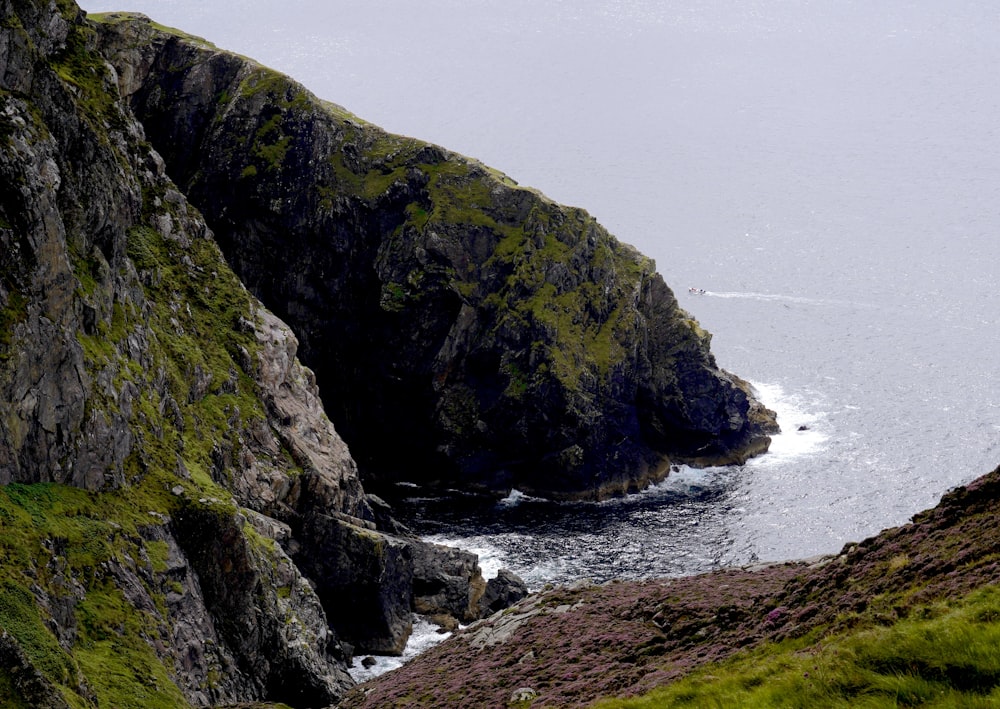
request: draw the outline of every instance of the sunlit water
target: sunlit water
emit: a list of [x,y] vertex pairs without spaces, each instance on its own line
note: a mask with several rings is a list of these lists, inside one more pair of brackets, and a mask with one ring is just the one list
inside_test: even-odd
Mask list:
[[597,0],[583,4],[558,0],[250,0],[209,4],[190,0],[85,0],[86,10],[135,9],[290,73],[320,95],[389,130],[423,138],[482,160],[559,201],[585,207],[615,234],[652,257],[684,306],[714,335],[713,350],[721,365],[754,382],[785,430],[767,455],[735,469],[681,470],[661,485],[633,497],[599,504],[555,504],[514,496],[503,502],[470,499],[429,500],[408,489],[399,513],[424,535],[480,552],[485,567],[508,566],[534,587],[557,580],[687,574],[726,565],[827,554],[928,508],[946,491],[1000,464],[1000,393],[995,376],[1000,360],[1000,273],[1000,7],[992,0],[810,2],[806,0]]

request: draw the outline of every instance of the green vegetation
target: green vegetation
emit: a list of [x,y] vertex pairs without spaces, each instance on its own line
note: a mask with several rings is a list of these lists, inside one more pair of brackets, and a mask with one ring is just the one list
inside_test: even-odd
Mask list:
[[[248,324],[255,320],[249,295],[226,266],[215,243],[205,239],[195,239],[186,248],[143,226],[129,232],[128,253],[146,283],[148,314],[127,319],[133,324],[116,327],[116,319],[100,326],[95,338],[80,337],[88,353],[100,347],[94,343],[121,343],[136,327],[154,333],[149,345],[158,367],[165,375],[166,393],[143,388],[139,408],[149,434],[143,436],[146,456],[157,461],[150,464],[173,469],[177,451],[182,449],[185,465],[202,486],[210,486],[211,453],[217,442],[229,440],[238,448],[235,432],[265,418],[257,386],[238,363],[248,358],[252,362],[260,348]],[[164,393],[179,403],[190,402],[181,409],[181,422],[165,420],[161,412]],[[117,372],[133,372],[137,385],[148,375],[133,369],[116,348]]]
[[[158,23],[150,20],[149,25],[156,30],[191,42],[209,48],[215,48],[214,44],[202,38],[172,27]],[[87,18],[88,20],[99,23],[112,23],[135,18],[137,15],[126,12],[105,12],[103,13],[88,13]]]
[[[99,706],[184,707],[187,703],[170,677],[171,671],[157,656],[152,643],[154,639],[169,644],[165,593],[178,590],[176,582],[166,578],[168,548],[166,542],[147,540],[148,532],[184,505],[200,504],[187,501],[205,492],[195,485],[161,471],[149,474],[139,485],[99,494],[57,484],[13,485],[0,488],[0,599],[0,627],[14,637],[34,666],[61,691],[72,706],[91,707],[90,703],[76,693],[83,679],[96,695]],[[59,604],[69,607],[76,620],[77,636],[69,649],[63,647],[47,626],[43,609],[35,593],[48,598],[48,606]],[[140,581],[156,610],[142,609],[125,597],[115,581],[117,573],[126,573]],[[186,493],[177,497],[170,489],[179,485]],[[4,690],[0,677],[0,699]]]
[[76,610],[82,634],[73,652],[96,694],[99,706],[136,706],[165,709],[187,705],[186,701],[145,638],[156,637],[162,618],[155,618],[147,612],[137,610],[124,598],[121,591],[110,583],[91,588]]
[[664,707],[954,707],[994,707],[1000,705],[1000,587],[988,586],[958,600],[915,609],[909,617],[886,626],[845,631],[817,642],[817,635],[768,645],[723,663],[706,667],[690,676],[636,699],[604,701],[596,706],[606,709],[650,709]]
[[[551,363],[529,369],[527,361],[511,362],[507,369],[512,378],[507,393],[518,399],[530,388],[534,375],[545,379],[549,368],[564,385],[577,389],[584,369],[603,377],[624,352],[620,342],[637,325],[634,310],[621,306],[641,280],[653,271],[652,263],[622,247],[582,210],[563,209],[540,196],[513,186],[509,178],[459,158],[447,158],[438,150],[414,140],[388,135],[376,128],[348,123],[343,128],[344,142],[329,158],[341,191],[370,202],[379,199],[396,181],[406,181],[409,170],[418,169],[427,180],[422,196],[405,207],[405,224],[390,236],[384,251],[401,251],[429,230],[460,240],[480,231],[496,244],[483,270],[507,273],[504,286],[494,293],[482,293],[477,269],[449,272],[450,287],[465,299],[492,309],[497,329],[509,326],[545,333],[539,344],[545,352],[534,360]],[[592,273],[607,276],[602,280],[584,278],[567,286],[552,283],[551,272],[556,265],[572,263],[586,248],[580,235],[594,235],[596,243],[589,258]],[[388,312],[401,312],[423,291],[395,281],[383,284],[381,306]],[[321,205],[330,209],[336,189],[320,185]],[[527,218],[520,214],[522,201],[531,205]],[[498,180],[504,188],[497,193]]]
[[[24,653],[40,672],[62,684],[70,685],[78,679],[79,670],[75,662],[46,627],[41,616],[36,600],[26,588],[27,584],[19,584],[9,579],[4,579],[0,584],[0,627],[16,638]],[[4,500],[0,497],[0,514],[5,511]]]
[[[115,302],[110,319],[98,321],[94,334],[77,333],[89,366],[96,372],[110,372],[115,392],[95,391],[92,405],[107,416],[119,414],[121,405],[114,395],[130,382],[139,393],[133,416],[138,446],[126,465],[131,480],[151,469],[174,471],[179,453],[187,469],[202,487],[211,488],[212,450],[220,442],[229,441],[235,453],[239,447],[238,431],[265,417],[257,386],[237,362],[253,359],[259,347],[249,325],[254,319],[250,297],[226,266],[214,242],[197,238],[185,247],[146,227],[137,227],[129,232],[127,252],[145,283],[146,304]],[[77,261],[76,273],[85,290],[98,288],[101,282],[88,268],[89,261]],[[146,344],[148,361],[143,366],[130,350],[129,342]],[[168,416],[167,398],[176,405],[180,418]],[[149,386],[154,371],[163,384],[158,387]]]
[[327,107],[333,116],[345,121],[341,128],[342,142],[331,153],[328,160],[337,184],[319,187],[331,191],[332,195],[353,194],[368,202],[374,201],[384,194],[395,181],[405,180],[407,171],[423,143],[412,139],[390,135],[377,128],[346,117],[342,111]]
[[8,359],[11,355],[10,346],[12,341],[14,327],[27,318],[27,310],[28,300],[19,291],[10,291],[6,307],[0,308],[0,362]]
[[[243,367],[253,368],[259,348],[252,323],[257,319],[251,298],[226,265],[214,241],[203,238],[167,238],[148,226],[130,229],[125,249],[139,277],[126,292],[119,291],[101,252],[71,252],[71,262],[78,282],[77,296],[98,312],[93,331],[76,333],[91,380],[98,383],[87,402],[87,416],[102,415],[110,427],[129,427],[134,442],[121,470],[126,486],[98,493],[54,484],[10,484],[0,490],[0,628],[12,636],[32,664],[73,707],[178,707],[188,705],[171,678],[175,668],[158,656],[157,648],[171,644],[166,595],[184,590],[175,579],[166,578],[170,549],[156,530],[192,500],[207,499],[226,514],[237,508],[218,478],[230,468],[224,456],[238,456],[245,430],[266,418],[258,386]],[[102,118],[115,110],[91,95],[102,87],[104,66],[95,67],[82,47],[84,29],[77,29],[55,69],[74,87],[88,121],[104,136]],[[26,317],[27,299],[12,289],[0,313],[0,356],[5,355],[14,324]],[[149,222],[173,209],[161,184],[144,191],[143,218]],[[0,672],[0,704],[15,706],[22,701],[8,672]],[[123,593],[119,578],[123,573],[141,585]],[[57,637],[50,628],[65,627],[68,613],[71,631]],[[290,456],[278,456],[278,465],[289,465]]]
[[[652,267],[624,249],[588,215],[580,210],[564,210],[539,199],[521,230],[511,231],[499,241],[488,265],[508,274],[503,289],[487,297],[485,303],[495,309],[498,327],[512,320],[517,326],[545,334],[540,344],[544,346],[556,377],[571,390],[580,387],[581,372],[588,370],[601,377],[606,376],[612,364],[624,355],[622,342],[637,324],[637,313],[628,304],[642,279],[652,273]],[[579,262],[582,258],[589,260],[583,277],[552,278],[552,273],[567,264]],[[589,254],[579,235],[592,235],[596,242]]]
[[[134,607],[114,585],[108,571],[117,566],[146,581],[145,591],[162,611],[164,593],[155,577],[164,567],[165,550],[162,542],[144,542],[143,531],[160,523],[157,515],[168,513],[181,501],[166,488],[180,481],[158,473],[134,487],[102,494],[54,484],[12,484],[0,489],[0,579],[0,626],[15,638],[35,667],[59,689],[73,706],[91,706],[75,692],[83,679],[95,691],[101,706],[172,707],[186,705],[149,642],[165,627],[166,619]],[[70,648],[64,648],[47,626],[43,608],[57,605],[69,608],[77,620],[77,636]],[[50,600],[40,605],[38,593]]]
[[[64,82],[73,88],[77,105],[86,119],[99,135],[106,135],[106,127],[110,123],[113,128],[121,129],[124,125],[124,116],[117,103],[117,90],[105,64],[96,53],[88,51],[88,44],[93,46],[95,31],[91,26],[71,22],[64,50],[52,60],[52,68]],[[63,3],[72,6],[70,10],[63,9],[64,15],[72,11],[75,15],[75,4]]]
[[[251,143],[251,156],[257,162],[242,167],[241,175],[244,179],[257,176],[260,171],[276,173],[281,170],[293,140],[293,132],[285,129],[286,120],[292,120],[310,110],[312,105],[305,90],[273,70],[261,67],[244,79],[238,88],[240,101],[262,101],[263,108],[258,115],[259,122]],[[224,91],[220,98],[220,104],[224,105],[233,100],[230,92]],[[242,136],[234,136],[234,140],[240,140]]]

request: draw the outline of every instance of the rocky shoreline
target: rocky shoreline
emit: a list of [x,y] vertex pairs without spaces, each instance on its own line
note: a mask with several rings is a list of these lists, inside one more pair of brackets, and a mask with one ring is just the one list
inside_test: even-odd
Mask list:
[[[932,614],[934,602],[958,601],[971,592],[1000,582],[1000,538],[995,521],[1000,513],[1000,469],[945,495],[937,506],[916,516],[907,524],[844,548],[840,554],[813,559],[725,570],[698,576],[596,585],[585,582],[543,591],[468,628],[399,669],[355,688],[342,703],[342,707],[448,707],[458,702],[473,706],[588,706],[602,698],[638,696],[741,654],[786,640],[811,638],[797,653],[817,652],[835,636]],[[996,687],[1000,677],[994,677],[985,687]]]
[[[671,686],[790,645],[795,656],[816,657],[851,634],[936,617],[1000,580],[1000,469],[945,495],[938,506],[834,556],[679,578],[547,588],[534,595],[509,571],[484,580],[475,555],[422,541],[407,530],[373,491],[404,479],[501,496],[513,489],[555,500],[601,499],[637,490],[668,475],[671,464],[739,464],[766,451],[777,423],[746,382],[716,366],[708,334],[681,307],[650,261],[613,237],[583,210],[558,205],[492,169],[440,147],[383,132],[265,67],[133,14],[87,17],[71,0],[0,2],[0,704],[15,707],[582,706]],[[446,627],[468,626],[398,670],[356,687],[347,670],[355,656],[403,651],[416,612]],[[885,665],[893,676],[926,675],[990,701],[1000,692],[1000,670],[904,659]],[[978,631],[999,624],[1000,612],[987,597],[971,612]]]

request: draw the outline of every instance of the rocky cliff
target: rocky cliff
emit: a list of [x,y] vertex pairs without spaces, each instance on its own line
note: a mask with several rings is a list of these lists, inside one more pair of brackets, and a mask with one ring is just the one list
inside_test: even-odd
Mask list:
[[474,555],[422,543],[398,528],[377,498],[366,495],[347,447],[324,413],[313,374],[296,357],[298,342],[288,327],[250,295],[226,263],[204,219],[167,175],[167,167],[119,91],[119,73],[96,51],[100,34],[72,2],[0,1],[0,485],[0,702],[5,706],[204,706],[270,699],[304,707],[329,705],[353,683],[345,671],[353,651],[400,652],[410,630],[411,611],[446,614],[467,622],[479,616],[485,586]]
[[683,311],[648,259],[614,239],[584,211],[561,206],[474,161],[417,140],[390,135],[309,94],[303,87],[253,62],[131,15],[99,17],[100,48],[117,69],[120,87],[172,177],[206,217],[230,263],[250,290],[295,329],[302,342],[301,357],[316,371],[328,413],[350,445],[367,483],[411,480],[462,485],[505,493],[513,487],[550,498],[601,497],[636,489],[665,476],[669,461],[737,462],[766,449],[775,417],[756,403],[746,383],[718,368],[709,350],[709,336]]
[[[669,460],[736,461],[765,449],[774,416],[756,404],[746,384],[714,366],[707,335],[681,309],[647,260],[611,237],[583,211],[560,207],[491,170],[434,146],[383,133],[253,62],[130,15],[88,19],[71,0],[0,0],[0,658],[0,702],[9,707],[202,706],[278,700],[297,707],[328,706],[353,684],[346,671],[353,652],[400,652],[414,611],[469,622],[518,600],[524,586],[509,572],[485,583],[474,555],[415,540],[362,485],[361,473],[338,430],[345,431],[371,481],[413,477],[499,491],[514,487],[555,496],[601,496],[623,492],[663,475]],[[300,351],[319,374],[298,362]]]

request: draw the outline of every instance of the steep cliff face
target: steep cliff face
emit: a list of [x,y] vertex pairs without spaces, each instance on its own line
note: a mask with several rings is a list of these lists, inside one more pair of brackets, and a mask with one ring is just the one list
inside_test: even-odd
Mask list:
[[555,497],[601,497],[634,489],[665,475],[668,461],[735,462],[765,450],[775,417],[757,404],[745,383],[718,368],[709,350],[709,337],[681,308],[648,259],[614,239],[584,211],[560,206],[475,162],[419,141],[388,134],[309,94],[299,85],[256,64],[185,36],[159,30],[142,17],[115,15],[100,18],[102,50],[118,70],[121,88],[177,181],[206,216],[231,264],[252,292],[291,324],[302,339],[302,357],[316,370],[328,410],[352,449],[368,481],[416,479],[503,491],[514,488]]
[[[483,584],[474,556],[385,532],[398,531],[378,500],[365,495],[349,451],[324,412],[313,375],[296,358],[298,342],[287,326],[250,295],[226,264],[201,215],[166,175],[165,165],[118,91],[118,74],[94,50],[99,36],[72,2],[0,1],[0,486],[0,704],[15,706],[203,706],[269,699],[303,707],[330,705],[353,683],[345,671],[352,649],[401,651],[415,607],[465,618],[465,607],[436,601],[425,589],[460,556],[466,563],[448,579],[452,593],[481,597]],[[319,556],[330,538],[359,550],[353,557],[330,560]],[[372,590],[376,599],[362,615],[336,600]],[[401,550],[399,564],[387,563],[389,548]],[[381,627],[373,620],[384,615],[394,621]]]

